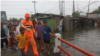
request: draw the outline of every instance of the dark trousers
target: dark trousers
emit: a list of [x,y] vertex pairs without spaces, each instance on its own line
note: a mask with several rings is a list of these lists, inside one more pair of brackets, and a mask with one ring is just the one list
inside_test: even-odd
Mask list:
[[4,41],[8,47],[8,41],[6,37],[5,39],[1,39],[1,48],[5,47],[4,46]]

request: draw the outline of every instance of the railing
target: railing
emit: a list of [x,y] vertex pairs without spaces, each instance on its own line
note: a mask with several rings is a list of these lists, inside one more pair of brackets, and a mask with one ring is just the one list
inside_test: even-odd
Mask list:
[[[96,55],[89,52],[73,44],[68,42],[69,41],[66,41],[60,38],[53,35],[53,34],[49,34],[52,36],[63,42],[72,47],[76,49],[85,54],[89,56],[96,56]],[[74,56],[72,55],[62,48],[62,47],[59,46],[57,47],[69,56]]]

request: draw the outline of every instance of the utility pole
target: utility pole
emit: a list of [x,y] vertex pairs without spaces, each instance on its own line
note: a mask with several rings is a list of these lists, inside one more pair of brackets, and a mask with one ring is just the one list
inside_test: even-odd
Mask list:
[[61,16],[61,11],[60,4],[60,0],[59,1],[59,10]]
[[35,0],[31,2],[34,3],[34,11],[36,15],[36,9],[35,5],[36,1]]
[[61,5],[62,9],[61,7],[62,11],[62,17],[63,15],[63,1],[61,1]]
[[74,0],[73,1],[73,14],[75,11],[75,5],[74,7],[75,3],[74,5]]
[[78,10],[78,3],[77,5],[77,12]]
[[65,17],[65,1],[63,1],[64,3],[64,12],[63,10],[64,14],[63,14]]
[[88,10],[88,14],[89,12],[90,0],[89,1]]

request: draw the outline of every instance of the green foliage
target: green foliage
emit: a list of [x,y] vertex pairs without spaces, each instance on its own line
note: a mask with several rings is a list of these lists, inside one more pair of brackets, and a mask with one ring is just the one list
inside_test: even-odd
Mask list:
[[99,11],[100,9],[100,5],[98,9]]
[[31,17],[35,17],[35,15],[31,15]]
[[22,18],[19,19],[15,18],[10,18],[10,20],[8,21],[13,22],[19,22],[24,19]]
[[72,16],[78,17],[79,15],[80,17],[80,13],[77,11],[73,13],[72,12]]
[[100,10],[95,10],[90,13],[100,13]]
[[51,36],[50,39],[51,39],[50,44],[54,44],[54,37]]
[[97,10],[92,11],[91,13],[100,13],[100,5]]

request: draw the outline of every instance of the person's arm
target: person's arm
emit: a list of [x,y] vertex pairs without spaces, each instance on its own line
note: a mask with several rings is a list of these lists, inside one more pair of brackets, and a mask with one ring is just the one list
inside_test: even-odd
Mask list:
[[20,26],[26,29],[25,30],[29,31],[30,32],[29,28],[28,30],[24,25]]
[[30,43],[30,41],[26,36],[25,34],[26,41],[27,39]]
[[6,25],[7,29],[7,34],[8,32],[8,27]]
[[53,35],[54,38],[55,36],[53,31],[50,31],[52,32],[48,34]]
[[26,40],[28,40],[30,43],[30,41],[27,37]]
[[36,31],[37,30],[33,29],[33,34],[35,38],[36,36]]
[[11,41],[9,41],[10,50],[12,48],[11,43]]
[[36,37],[36,33],[33,33],[35,37]]
[[12,40],[13,39],[9,38],[9,42],[10,50],[12,48],[11,44]]
[[30,30],[29,30],[24,26],[23,21],[21,21],[20,26],[25,28],[26,31],[27,29],[30,33]]
[[49,26],[49,31],[52,32],[48,34],[53,34],[55,36],[53,31],[52,31],[50,27]]
[[36,31],[36,27],[35,25],[35,29]]
[[37,30],[36,25],[35,23],[35,32]]
[[14,43],[18,42],[16,41],[19,40],[19,36],[17,35],[13,41]]
[[51,32],[54,36],[54,32],[52,31]]
[[13,41],[15,44],[17,40],[15,39]]

